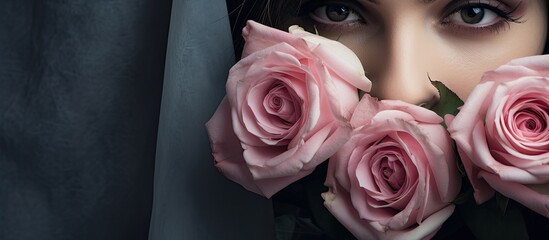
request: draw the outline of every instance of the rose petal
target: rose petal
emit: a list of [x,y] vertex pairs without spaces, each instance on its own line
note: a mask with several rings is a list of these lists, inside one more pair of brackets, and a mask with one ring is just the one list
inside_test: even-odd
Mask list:
[[409,230],[395,231],[389,231],[380,239],[392,239],[396,240],[401,239],[405,240],[410,239],[429,239],[436,234],[437,231],[441,228],[443,223],[453,214],[456,205],[448,205],[448,206],[440,210],[423,220],[423,222],[416,227]]
[[[507,197],[513,199],[527,207],[548,218],[549,218],[549,195],[541,194],[522,184],[514,182],[504,181],[502,180],[496,175],[485,172],[481,172],[480,176],[484,178],[488,183],[491,186],[499,192]],[[548,187],[546,183],[545,187]]]
[[[312,170],[315,166],[319,164],[337,151],[341,145],[346,142],[349,137],[350,132],[350,128],[333,124],[325,127],[314,134],[308,139],[296,147],[288,149],[284,148],[264,147],[255,147],[251,146],[245,147],[244,156],[252,174],[255,179],[277,178],[294,175],[303,170]],[[330,147],[322,144],[330,144]]]
[[379,105],[379,101],[375,98],[372,97],[368,94],[363,95],[355,109],[356,109],[352,115],[350,122],[353,127],[356,128],[370,124],[371,120],[379,110],[380,106]]
[[365,92],[369,92],[371,89],[371,81],[365,76],[365,72],[359,59],[353,51],[338,41],[334,41],[305,31],[301,28],[296,26],[291,26],[288,31],[294,35],[304,39],[309,46],[309,47],[316,55],[321,57],[329,68],[342,79],[349,82],[352,85]]
[[480,178],[479,174],[482,170],[475,165],[474,165],[465,148],[459,147],[457,150],[467,175],[472,186],[474,191],[473,195],[477,204],[481,204],[485,202],[494,196],[495,192],[492,187],[489,186],[484,180]]
[[225,127],[228,123],[229,127],[231,121],[230,112],[230,107],[227,98],[224,98],[220,104],[212,117],[206,124],[207,130],[211,144],[212,151],[215,161],[215,166],[229,179],[241,185],[248,190],[262,195],[262,192],[258,186],[254,183],[252,175],[246,165],[243,156],[243,150],[241,147],[237,137],[232,130],[233,129]]
[[287,32],[272,28],[261,24],[251,20],[248,20],[245,26],[242,31],[242,35],[245,40],[245,45],[242,54],[243,59],[251,54],[280,43],[287,43],[297,48],[308,49],[306,42],[298,37],[291,34]]

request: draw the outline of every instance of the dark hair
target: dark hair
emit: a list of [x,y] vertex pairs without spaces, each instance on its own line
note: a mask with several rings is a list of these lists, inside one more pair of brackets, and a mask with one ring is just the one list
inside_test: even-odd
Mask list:
[[242,29],[245,25],[247,20],[253,20],[272,27],[280,27],[285,25],[284,21],[290,17],[297,15],[301,4],[301,0],[292,0],[288,1],[278,0],[226,0],[230,18],[232,35],[236,58],[239,59],[244,43],[244,41],[241,35]]
[[[236,58],[239,59],[241,54],[244,43],[241,33],[242,28],[245,26],[247,20],[253,20],[269,26],[276,27],[287,26],[285,19],[298,14],[301,3],[301,0],[230,0],[226,0],[230,18]],[[543,54],[549,54],[549,37],[548,35],[544,50]],[[546,14],[549,14],[549,3],[546,3]],[[548,18],[548,27],[549,25],[549,16]]]

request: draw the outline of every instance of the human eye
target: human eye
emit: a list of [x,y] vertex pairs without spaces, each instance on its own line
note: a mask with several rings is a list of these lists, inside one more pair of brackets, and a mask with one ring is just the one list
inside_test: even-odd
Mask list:
[[494,1],[483,2],[477,1],[467,1],[464,3],[458,3],[450,7],[450,11],[442,21],[442,25],[446,27],[452,27],[458,30],[475,31],[484,31],[489,30],[497,32],[507,25],[512,22],[519,22],[521,17],[516,17],[515,13],[519,6],[517,5],[513,7]]
[[325,4],[327,5],[320,6],[310,13],[311,18],[319,22],[327,24],[331,24],[346,23],[360,21],[361,19],[357,12],[350,7],[342,4]]
[[315,26],[324,27],[350,27],[356,24],[365,22],[361,16],[357,8],[353,3],[345,1],[309,1],[304,3],[300,10],[300,15],[308,18],[314,22]]

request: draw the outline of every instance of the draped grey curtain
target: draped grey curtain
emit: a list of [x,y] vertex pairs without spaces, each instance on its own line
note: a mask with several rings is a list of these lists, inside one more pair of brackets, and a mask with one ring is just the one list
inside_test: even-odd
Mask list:
[[225,179],[214,167],[207,136],[204,126],[225,94],[224,88],[228,71],[234,60],[228,17],[224,0],[207,0],[193,1],[175,0],[173,3],[166,61],[166,67],[159,127],[154,190],[154,204],[151,225],[150,239],[236,239],[274,239],[274,230],[270,202]]
[[213,166],[203,125],[222,96],[226,72],[232,61],[227,20],[223,1],[205,0],[175,0],[159,0],[2,0],[0,4],[0,239],[191,239],[267,239],[273,235],[269,202],[247,192],[220,176]]
[[0,4],[0,240],[39,239],[147,239],[151,212],[155,149],[171,1],[163,0],[107,0],[99,1],[77,0],[2,0]]

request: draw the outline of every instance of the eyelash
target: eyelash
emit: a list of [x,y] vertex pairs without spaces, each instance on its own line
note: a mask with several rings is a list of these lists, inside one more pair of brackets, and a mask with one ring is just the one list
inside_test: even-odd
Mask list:
[[[483,3],[474,3],[470,1],[464,4],[458,6],[453,9],[449,14],[445,14],[445,16],[441,21],[441,26],[444,28],[449,28],[455,30],[474,33],[483,32],[485,31],[497,33],[503,28],[511,23],[520,23],[521,17],[513,17],[513,15],[516,11],[522,2],[519,2],[516,6],[509,10],[505,10],[501,9],[500,4],[495,6]],[[499,19],[496,23],[485,26],[476,27],[470,26],[464,26],[453,22],[449,20],[450,16],[458,13],[469,8],[480,8],[491,11],[495,13]]]
[[[460,4],[453,4],[454,6],[446,7],[451,9],[450,11],[446,10],[442,12],[446,12],[440,22],[441,27],[447,29],[455,31],[462,31],[467,33],[492,32],[498,33],[503,28],[511,23],[520,23],[521,17],[512,17],[522,2],[521,1],[515,6],[507,10],[500,8],[501,4],[493,5],[481,3],[477,0],[474,2],[471,0]],[[317,9],[324,6],[335,4],[347,7],[355,13],[360,15],[353,4],[349,4],[342,1],[325,1],[309,1],[304,3],[300,9],[298,15],[300,17],[309,19],[315,23],[315,28],[319,27],[327,31],[336,30],[345,32],[344,31],[352,29],[357,22],[353,22],[335,23],[331,24],[323,23],[313,19],[310,15]],[[449,18],[454,14],[456,14],[468,8],[480,8],[494,12],[499,19],[496,23],[480,27],[466,26],[452,22]],[[365,24],[367,23],[361,15],[360,23]]]
[[336,1],[323,0],[319,1],[308,1],[302,4],[298,12],[298,17],[309,19],[315,23],[314,27],[316,31],[317,27],[326,31],[336,30],[340,32],[344,32],[353,28],[358,24],[366,24],[366,22],[362,16],[360,16],[360,20],[354,21],[353,22],[335,23],[332,24],[319,22],[310,16],[314,11],[321,7],[326,6],[333,5],[344,6],[350,9],[354,13],[360,15],[358,10],[357,12],[357,7],[352,4],[345,3],[342,1]]

